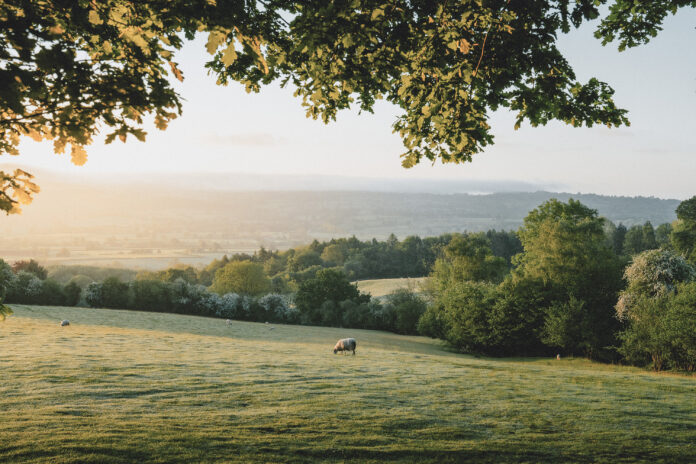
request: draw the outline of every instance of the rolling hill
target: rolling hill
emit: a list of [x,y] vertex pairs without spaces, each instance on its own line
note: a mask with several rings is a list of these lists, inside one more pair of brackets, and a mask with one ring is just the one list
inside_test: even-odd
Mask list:
[[[581,359],[487,359],[450,353],[434,340],[371,331],[233,322],[216,319],[142,312],[14,305],[15,314],[0,324],[0,462],[63,463],[198,462],[633,462],[687,462],[696,455],[696,378],[673,375],[658,375],[632,368],[596,364]],[[357,356],[333,355],[331,350],[337,338],[355,336],[358,342]],[[64,317],[72,321],[69,327],[57,326]]]

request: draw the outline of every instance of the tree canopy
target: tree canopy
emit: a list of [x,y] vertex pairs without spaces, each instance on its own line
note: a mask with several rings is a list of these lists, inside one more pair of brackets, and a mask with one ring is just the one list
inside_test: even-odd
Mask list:
[[5,316],[10,314],[13,312],[7,306],[3,305],[7,290],[11,283],[14,277],[14,275],[10,267],[4,260],[0,259],[0,321],[5,319]]
[[264,294],[270,290],[270,282],[265,273],[262,265],[260,264],[248,261],[241,261],[237,262],[231,262],[215,272],[211,290],[221,295],[231,292],[246,295],[250,295],[254,296]]
[[691,198],[680,203],[676,210],[678,220],[671,234],[671,242],[675,249],[692,262],[696,264],[696,196]]
[[[69,149],[72,162],[81,166],[87,159],[85,147],[102,131],[107,143],[130,136],[144,141],[143,122],[150,116],[159,130],[182,113],[181,97],[174,90],[169,78],[184,79],[176,61],[176,52],[197,33],[207,34],[206,50],[212,56],[206,66],[220,85],[237,81],[253,92],[274,81],[293,86],[309,117],[332,121],[339,110],[354,107],[371,112],[377,99],[385,99],[403,110],[393,126],[404,142],[403,165],[409,168],[424,159],[446,162],[466,162],[494,141],[488,115],[499,108],[508,108],[517,114],[516,128],[525,121],[534,126],[558,119],[574,126],[601,124],[612,126],[627,124],[626,111],[615,106],[612,87],[594,78],[584,83],[578,81],[572,67],[556,46],[559,34],[599,16],[602,4],[610,5],[610,14],[602,20],[595,34],[605,43],[618,40],[620,49],[642,44],[657,34],[665,17],[681,7],[696,7],[696,0],[640,2],[633,0],[524,1],[498,0],[454,1],[442,0],[312,0],[300,2],[289,0],[104,0],[4,0],[0,5],[0,154],[17,154],[21,136],[51,140],[57,154]],[[29,173],[19,170],[10,173],[0,172],[0,210],[18,212],[20,203],[27,203],[38,190]]]

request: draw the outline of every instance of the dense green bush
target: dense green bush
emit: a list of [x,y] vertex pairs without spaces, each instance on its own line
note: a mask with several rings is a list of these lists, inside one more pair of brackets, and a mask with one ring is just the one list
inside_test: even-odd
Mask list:
[[135,280],[130,285],[130,289],[132,293],[132,308],[145,311],[158,311],[162,312],[167,310],[170,305],[169,294],[166,282],[158,280]]
[[518,234],[524,250],[512,259],[515,269],[499,284],[503,268],[491,251],[490,244],[484,237],[475,235],[452,240],[435,266],[433,274],[434,304],[423,316],[418,328],[425,334],[443,337],[458,349],[495,355],[549,354],[559,349],[568,354],[580,354],[597,358],[609,358],[618,326],[613,309],[621,283],[621,265],[605,233],[604,222],[595,211],[573,200],[566,203],[550,200],[528,214]]
[[114,308],[116,309],[129,307],[130,297],[129,287],[128,283],[123,282],[117,277],[110,277],[105,279],[101,285],[101,302],[100,306],[107,308]]
[[4,320],[6,316],[12,313],[11,309],[3,304],[9,287],[13,279],[15,278],[11,268],[4,260],[0,259],[0,320]]
[[684,201],[678,206],[676,211],[678,219],[670,237],[673,248],[692,263],[696,265],[696,196],[693,197]]
[[82,290],[80,286],[75,282],[70,281],[64,288],[65,301],[63,305],[70,306],[77,306],[80,302]]
[[301,321],[306,324],[325,325],[338,325],[342,319],[339,303],[350,299],[358,304],[370,301],[370,296],[360,293],[356,285],[352,284],[342,272],[330,269],[325,269],[318,272],[315,278],[307,280],[301,284],[295,296],[295,304],[300,314]]
[[387,296],[383,311],[391,316],[385,325],[384,329],[403,334],[414,334],[418,333],[417,327],[419,319],[425,312],[427,306],[425,300],[409,289],[398,289]]
[[654,370],[660,370],[672,368],[691,371],[696,370],[696,283],[680,284],[676,291],[659,297],[640,296],[633,302],[627,328],[620,333],[621,344],[619,350],[626,360],[636,365],[651,365]]
[[696,268],[688,263],[683,257],[667,250],[653,250],[638,254],[624,273],[628,286],[621,294],[616,307],[617,316],[624,322],[625,328],[620,334],[619,351],[628,362],[639,365],[651,365],[656,370],[671,368],[694,370],[696,365]]

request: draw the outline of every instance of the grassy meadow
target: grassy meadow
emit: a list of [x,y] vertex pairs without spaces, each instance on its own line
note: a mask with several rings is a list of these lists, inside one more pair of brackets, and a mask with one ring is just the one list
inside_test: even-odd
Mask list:
[[427,277],[418,277],[416,278],[399,278],[383,279],[363,280],[355,282],[361,292],[369,293],[375,298],[386,296],[394,291],[402,288],[411,289],[417,292],[419,292]]
[[[115,463],[148,462],[580,462],[696,462],[696,377],[649,373],[638,369],[598,364],[579,359],[487,359],[450,353],[434,340],[371,331],[235,322],[228,326],[225,320],[144,312],[13,305],[14,314],[0,325],[0,462]],[[338,337],[352,336],[358,339],[357,356],[333,355],[331,350]],[[70,319],[70,327],[58,327],[60,319]]]

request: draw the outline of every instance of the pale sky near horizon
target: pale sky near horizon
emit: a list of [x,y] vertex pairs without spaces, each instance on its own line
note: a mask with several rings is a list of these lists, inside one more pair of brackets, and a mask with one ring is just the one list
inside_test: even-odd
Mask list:
[[411,170],[401,169],[399,154],[404,151],[399,137],[390,128],[399,110],[384,102],[376,106],[374,115],[344,110],[331,125],[305,118],[299,99],[292,97],[292,89],[269,86],[257,94],[246,94],[241,85],[217,86],[213,77],[207,76],[203,64],[208,58],[202,38],[188,45],[178,57],[186,81],[176,87],[185,99],[183,116],[172,123],[164,133],[149,126],[146,144],[130,138],[127,144],[116,142],[106,147],[99,139],[89,148],[88,164],[80,168],[70,165],[69,156],[52,154],[50,143],[22,142],[20,157],[2,156],[0,161],[21,165],[77,173],[112,173],[126,179],[129,173],[229,172],[242,173],[343,175],[355,177],[502,180],[559,185],[564,191],[621,195],[640,195],[683,199],[696,195],[696,23],[696,9],[684,9],[666,21],[663,32],[648,45],[618,53],[615,43],[604,47],[592,35],[594,25],[587,25],[560,38],[560,46],[582,82],[593,76],[609,83],[615,90],[616,105],[628,109],[632,127],[611,129],[601,126],[578,129],[555,122],[545,127],[513,130],[514,116],[507,112],[496,112],[490,120],[497,142],[465,165],[445,165],[424,163]]

